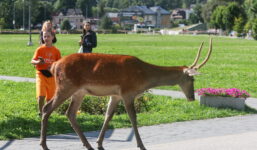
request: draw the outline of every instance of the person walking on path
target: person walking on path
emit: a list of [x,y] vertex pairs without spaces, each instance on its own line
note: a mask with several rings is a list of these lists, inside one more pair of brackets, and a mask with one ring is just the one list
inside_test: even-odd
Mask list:
[[93,31],[92,31],[90,22],[86,22],[84,25],[83,30],[83,34],[81,36],[81,40],[79,42],[80,46],[82,46],[82,49],[83,53],[92,53],[92,49],[96,47],[97,45],[97,37],[95,32]]
[[31,61],[31,64],[35,65],[36,71],[36,95],[38,103],[39,114],[41,117],[42,111],[44,104],[45,99],[47,102],[51,100],[55,92],[55,88],[56,88],[55,84],[55,80],[49,70],[53,62],[57,61],[61,58],[61,54],[59,50],[54,46],[53,45],[54,33],[51,31],[47,31],[43,32],[43,38],[44,44],[40,46],[37,48]]

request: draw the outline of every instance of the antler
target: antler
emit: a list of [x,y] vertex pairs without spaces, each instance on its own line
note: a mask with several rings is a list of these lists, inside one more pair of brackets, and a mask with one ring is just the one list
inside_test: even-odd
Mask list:
[[203,41],[200,46],[196,57],[192,65],[191,64],[188,68],[192,69],[194,66],[195,68],[195,66],[197,63],[199,59],[201,53],[202,47],[204,43]]
[[196,68],[196,70],[201,68],[208,60],[211,54],[212,50],[212,38],[210,38],[210,44],[208,53],[204,61],[200,64],[194,67],[195,70]]

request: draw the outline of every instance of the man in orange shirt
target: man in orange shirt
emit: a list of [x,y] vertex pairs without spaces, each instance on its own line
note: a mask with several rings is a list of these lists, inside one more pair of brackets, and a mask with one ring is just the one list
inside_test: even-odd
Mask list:
[[60,51],[54,46],[52,42],[54,37],[54,33],[51,31],[45,31],[47,32],[43,32],[43,40],[46,43],[37,48],[31,61],[32,64],[35,65],[36,69],[36,94],[38,102],[39,115],[41,116],[44,103],[45,99],[47,102],[51,100],[54,95],[56,86],[54,77],[52,75],[49,70],[53,62],[54,62],[60,59],[61,57]]

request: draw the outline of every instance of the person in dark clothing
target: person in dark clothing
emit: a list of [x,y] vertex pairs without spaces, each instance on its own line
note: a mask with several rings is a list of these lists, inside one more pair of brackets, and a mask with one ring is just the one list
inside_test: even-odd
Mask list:
[[57,41],[57,37],[56,39],[55,32],[53,30],[53,25],[51,21],[49,20],[48,20],[44,22],[42,26],[42,28],[40,34],[40,43],[41,45],[46,43],[44,42],[43,37],[43,32],[53,32],[54,34],[53,41],[52,42],[54,45]]
[[93,30],[92,32],[91,25],[89,22],[87,22],[84,24],[83,31],[83,36],[82,34],[80,44],[83,48],[83,53],[92,53],[92,49],[96,47],[97,45],[97,37],[95,32]]

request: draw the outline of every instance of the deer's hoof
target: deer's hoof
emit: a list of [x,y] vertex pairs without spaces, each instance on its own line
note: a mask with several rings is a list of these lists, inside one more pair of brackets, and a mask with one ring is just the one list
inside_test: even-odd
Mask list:
[[49,149],[46,147],[47,148],[43,148],[43,150],[51,150]]
[[102,147],[98,147],[98,150],[106,150]]
[[93,148],[89,148],[88,150],[95,150]]
[[47,144],[39,144],[41,145],[43,150],[51,150],[45,145]]

